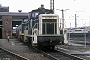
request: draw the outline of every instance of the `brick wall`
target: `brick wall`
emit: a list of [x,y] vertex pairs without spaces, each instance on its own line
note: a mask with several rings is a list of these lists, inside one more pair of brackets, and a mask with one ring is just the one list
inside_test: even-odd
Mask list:
[[2,38],[6,38],[6,34],[8,33],[11,39],[12,37],[12,16],[2,16],[2,23],[3,27],[2,32]]

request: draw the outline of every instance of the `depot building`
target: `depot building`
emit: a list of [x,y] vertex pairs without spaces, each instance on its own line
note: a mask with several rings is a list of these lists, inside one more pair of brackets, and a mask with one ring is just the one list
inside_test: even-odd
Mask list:
[[5,35],[9,34],[10,38],[13,38],[13,27],[16,27],[16,25],[20,25],[23,19],[28,17],[28,13],[27,12],[23,12],[20,10],[19,10],[16,12],[9,12],[9,7],[1,6],[0,4],[0,39],[5,38],[7,38],[7,36]]

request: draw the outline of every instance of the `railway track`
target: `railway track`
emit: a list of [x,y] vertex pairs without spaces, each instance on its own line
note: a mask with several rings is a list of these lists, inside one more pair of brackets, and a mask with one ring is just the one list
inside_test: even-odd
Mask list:
[[64,55],[62,55],[64,54],[54,50],[52,51],[45,52],[47,53],[55,58],[55,60],[72,60],[72,59]]
[[50,50],[52,49],[48,50],[40,50],[36,48],[33,48],[40,52],[44,54],[43,55],[47,57],[51,60],[84,60],[84,59],[74,55],[71,55],[67,53],[61,51],[57,49],[55,50]]
[[[47,57],[51,60],[84,60],[80,58],[73,55],[66,54],[66,53],[55,50],[45,51],[40,50],[36,48],[32,48],[43,54],[43,56]],[[4,48],[0,48],[0,59],[3,60],[30,60],[26,58],[21,56],[18,54],[16,54],[5,49]]]
[[21,56],[18,54],[16,54],[10,51],[0,47],[0,60],[30,60],[26,58]]
[[[57,49],[55,51],[57,55],[55,57],[59,60],[84,60],[84,59],[75,55],[72,55],[64,52]],[[58,58],[57,56],[58,54]],[[54,54],[53,53],[53,55],[54,55]]]
[[[9,47],[7,45],[6,46],[2,46],[2,45],[4,42],[1,43],[1,46],[4,47],[4,48],[0,48],[0,50],[3,50],[4,51],[4,53],[6,53],[14,58],[17,58],[15,60],[18,59],[18,60],[29,60],[30,59],[30,60],[67,60],[68,59],[68,60],[84,60],[80,58],[77,58],[76,56],[73,56],[73,55],[69,55],[70,54],[64,53],[64,52],[60,52],[60,51],[52,51],[51,49],[50,51],[43,51],[43,50],[39,50],[39,49],[33,47],[33,49],[30,46],[28,47],[26,45],[20,44],[19,42],[16,41],[16,42],[14,42],[15,43],[15,46],[11,46],[11,45]],[[11,59],[10,57],[5,57],[4,60],[8,58],[8,60],[10,59],[10,60],[14,60],[14,59]],[[4,48],[6,48],[5,50]],[[6,49],[8,49],[7,51]],[[12,53],[11,51],[13,51]],[[14,51],[15,53],[13,53]],[[16,55],[15,53],[17,53]],[[9,50],[11,50],[9,51]],[[22,52],[24,52],[22,53]],[[20,55],[22,55],[20,56]],[[22,56],[24,56],[22,57]],[[29,58],[27,59],[27,58]],[[48,59],[48,58],[50,58]],[[28,49],[27,49],[28,48]],[[58,49],[57,49],[58,50]],[[1,56],[1,55],[0,56]],[[25,58],[26,57],[26,58]],[[63,58],[63,59],[62,59]]]

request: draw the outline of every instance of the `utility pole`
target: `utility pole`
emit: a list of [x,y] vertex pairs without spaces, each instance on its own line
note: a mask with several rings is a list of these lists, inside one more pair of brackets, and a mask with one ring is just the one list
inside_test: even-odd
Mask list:
[[64,35],[64,22],[65,24],[64,19],[64,11],[68,10],[70,9],[64,9],[66,10],[61,9],[63,10],[57,9],[56,10],[62,11],[62,23],[63,33]]
[[54,0],[50,0],[50,9],[53,10],[53,14],[54,12]]
[[64,26],[65,26],[64,23],[65,25],[64,19],[65,21],[64,16],[64,11],[65,11],[70,9],[64,9],[66,10],[61,9],[63,10],[57,9],[56,10],[62,11],[62,26],[64,37],[64,43],[68,43],[67,38],[67,32]]
[[69,45],[70,43],[70,34],[71,26],[71,22],[70,24],[69,35]]
[[77,22],[76,13],[75,16],[75,29],[77,26]]
[[[62,8],[61,12],[62,10],[62,27],[64,30],[64,10]],[[63,33],[64,35],[64,32]]]
[[86,47],[86,22],[85,25],[85,32],[84,36],[85,44],[85,49]]

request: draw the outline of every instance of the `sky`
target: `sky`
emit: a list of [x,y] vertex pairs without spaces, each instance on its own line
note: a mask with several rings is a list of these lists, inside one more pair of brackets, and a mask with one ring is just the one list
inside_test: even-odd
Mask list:
[[[77,23],[77,27],[85,26],[89,26],[90,24],[90,0],[54,0],[55,5],[54,3],[55,8],[54,6],[55,12],[55,14],[59,15],[60,21],[62,18],[62,12],[58,10],[55,9],[61,9],[59,10],[64,9],[65,11],[64,12],[65,26],[66,27],[75,27],[75,15],[76,13]],[[50,9],[50,0],[0,0],[0,4],[3,6],[9,6],[9,11],[12,12],[18,12],[18,10],[22,10],[22,12],[29,12],[34,9],[38,9],[36,8],[40,7],[41,4],[44,4],[44,7],[48,9]],[[70,9],[68,10],[65,9]]]

